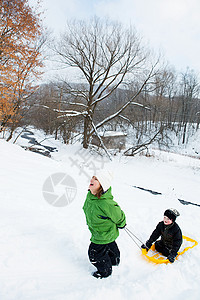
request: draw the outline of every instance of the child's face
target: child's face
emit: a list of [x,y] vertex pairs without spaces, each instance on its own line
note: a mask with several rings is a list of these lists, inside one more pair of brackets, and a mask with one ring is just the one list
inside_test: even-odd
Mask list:
[[166,216],[165,215],[163,221],[165,225],[169,225],[172,224],[173,221]]
[[95,176],[93,176],[90,181],[89,189],[93,195],[97,195],[96,194],[100,187],[101,186],[98,180]]

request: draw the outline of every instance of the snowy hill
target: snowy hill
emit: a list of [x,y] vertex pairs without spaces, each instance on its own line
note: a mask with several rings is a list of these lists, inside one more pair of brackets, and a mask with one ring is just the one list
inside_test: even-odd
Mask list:
[[[121,262],[119,266],[114,268],[112,276],[106,279],[98,280],[90,275],[94,268],[88,261],[87,252],[90,236],[82,209],[86,194],[90,177],[93,173],[93,169],[104,166],[114,171],[113,192],[114,197],[126,214],[128,227],[141,241],[146,241],[154,228],[163,217],[164,210],[171,207],[176,208],[180,213],[177,222],[180,226],[184,235],[191,237],[199,242],[200,230],[200,207],[196,205],[183,205],[178,199],[200,205],[200,160],[189,157],[155,151],[152,157],[139,156],[134,158],[117,157],[111,162],[92,156],[78,145],[72,146],[63,146],[57,142],[53,142],[58,151],[52,153],[52,159],[38,154],[27,151],[16,145],[0,140],[0,194],[1,204],[0,215],[0,234],[1,238],[0,255],[0,300],[78,300],[105,299],[125,300],[162,299],[166,300],[185,299],[198,300],[200,292],[200,256],[199,245],[188,251],[173,264],[156,265],[148,262],[141,256],[141,251],[124,230],[120,230],[120,235],[117,240],[121,253]],[[72,195],[73,200],[68,206],[64,202],[62,207],[55,207],[55,201],[49,204],[44,195],[44,186],[54,174],[66,174],[75,181],[76,193]],[[50,192],[50,196],[64,193],[61,185],[60,190],[54,190]],[[136,187],[152,190],[162,193],[157,195]]]

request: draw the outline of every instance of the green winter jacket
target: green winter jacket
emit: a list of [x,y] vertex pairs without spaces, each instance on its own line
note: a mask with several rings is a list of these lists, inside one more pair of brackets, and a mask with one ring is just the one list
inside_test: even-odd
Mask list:
[[90,231],[92,235],[90,241],[96,244],[105,244],[113,242],[119,235],[118,227],[124,227],[126,224],[126,219],[124,213],[119,206],[113,199],[111,192],[111,186],[108,191],[99,198],[95,196],[89,191],[86,198],[83,208],[86,217],[86,221]]

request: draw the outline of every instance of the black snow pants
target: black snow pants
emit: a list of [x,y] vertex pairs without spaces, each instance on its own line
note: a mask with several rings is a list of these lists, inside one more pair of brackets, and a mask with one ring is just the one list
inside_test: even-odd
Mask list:
[[161,240],[157,241],[155,243],[155,249],[162,254],[167,257],[169,256],[170,250],[170,249],[163,244]]
[[102,277],[108,277],[112,272],[112,266],[115,266],[119,264],[120,260],[120,252],[117,245],[115,241],[114,242],[107,244],[96,244],[91,242],[91,243],[88,250],[89,259],[91,263],[95,266]]

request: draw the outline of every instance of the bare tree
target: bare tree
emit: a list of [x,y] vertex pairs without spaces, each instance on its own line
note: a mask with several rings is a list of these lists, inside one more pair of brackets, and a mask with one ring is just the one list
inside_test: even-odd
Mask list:
[[[83,147],[87,148],[89,144],[92,134],[98,134],[97,129],[121,114],[131,103],[137,105],[136,99],[145,87],[155,75],[158,64],[158,60],[152,64],[150,51],[146,50],[135,30],[131,27],[128,29],[124,29],[121,24],[107,20],[102,20],[95,17],[88,22],[84,21],[75,21],[68,23],[66,31],[61,37],[59,42],[54,46],[54,50],[62,66],[67,68],[71,67],[76,69],[78,81],[82,80],[83,86],[76,88],[75,85],[68,85],[68,91],[75,100],[71,104],[78,109],[67,110],[63,113],[63,117],[68,115],[81,116],[84,118],[83,138]],[[111,94],[119,87],[124,87],[125,83],[134,81],[134,86],[136,87],[126,100],[115,112],[110,115],[106,115],[100,122],[96,123],[94,116],[95,111],[101,102],[105,100],[108,101]]]

